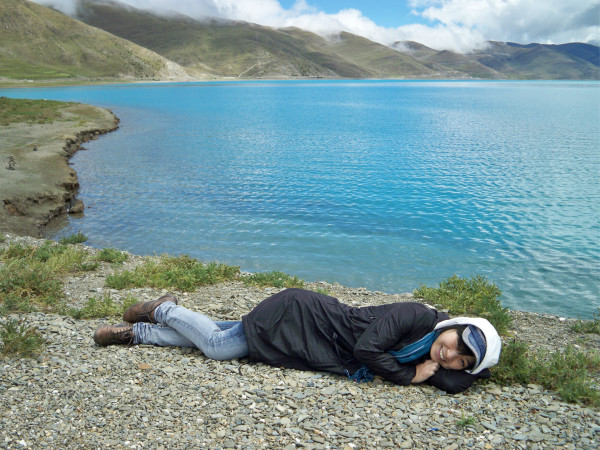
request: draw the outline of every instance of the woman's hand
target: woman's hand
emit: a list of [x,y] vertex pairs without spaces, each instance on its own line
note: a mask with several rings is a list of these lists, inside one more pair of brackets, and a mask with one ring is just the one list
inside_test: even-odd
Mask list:
[[414,384],[421,383],[429,378],[435,374],[440,367],[438,363],[432,360],[428,360],[416,366],[416,373],[414,377],[411,382]]

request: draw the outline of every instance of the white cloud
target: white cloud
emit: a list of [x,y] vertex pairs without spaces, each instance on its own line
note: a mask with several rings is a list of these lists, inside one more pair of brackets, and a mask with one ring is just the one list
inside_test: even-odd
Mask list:
[[[401,40],[413,40],[439,50],[444,49],[467,51],[481,45],[487,40],[510,41],[527,44],[532,42],[552,43],[600,41],[599,28],[600,0],[408,0],[413,13],[429,21],[430,25],[414,24],[391,28],[381,27],[357,9],[345,9],[333,14],[327,14],[313,7],[305,0],[298,0],[290,10],[283,9],[278,0],[177,0],[120,0],[134,7],[163,13],[174,11],[196,18],[211,16],[244,21],[275,27],[294,26],[323,35],[328,35],[345,31],[360,35],[385,45]],[[52,5],[69,14],[73,14],[76,0],[35,0],[39,3]]]
[[421,7],[421,16],[432,21],[436,21],[447,27],[457,27],[461,30],[470,30],[477,31],[488,40],[511,41],[522,43],[540,42],[545,43],[560,43],[598,39],[600,12],[600,2],[596,0],[432,0],[413,0],[413,7]]
[[34,2],[57,9],[63,12],[68,15],[73,15],[76,11],[76,0],[33,0]]

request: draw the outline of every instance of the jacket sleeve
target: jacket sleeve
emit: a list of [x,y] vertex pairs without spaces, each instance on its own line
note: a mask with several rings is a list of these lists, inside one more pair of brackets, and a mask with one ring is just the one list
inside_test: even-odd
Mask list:
[[430,313],[408,304],[397,304],[381,316],[376,318],[359,338],[354,349],[354,357],[361,363],[367,366],[376,374],[392,382],[402,385],[409,385],[417,372],[414,364],[401,364],[387,351],[399,345],[403,341],[409,343],[421,337],[433,329],[436,316],[434,310]]
[[450,394],[456,394],[464,391],[470,387],[471,385],[478,377],[463,371],[450,370],[440,367],[434,375],[425,381],[426,383],[431,385]]
[[488,368],[476,375],[473,375],[464,371],[451,370],[445,369],[440,367],[434,375],[425,381],[427,383],[450,394],[455,394],[463,392],[471,386],[473,382],[481,378],[489,378],[491,374]]

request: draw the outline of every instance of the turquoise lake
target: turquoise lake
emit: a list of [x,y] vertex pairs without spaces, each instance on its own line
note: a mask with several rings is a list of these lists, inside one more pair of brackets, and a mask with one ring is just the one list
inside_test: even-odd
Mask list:
[[88,144],[70,161],[78,174],[86,210],[84,217],[71,219],[53,238],[81,230],[91,246],[120,248],[137,254],[184,253],[205,261],[213,260],[241,266],[246,272],[280,270],[308,280],[321,280],[394,293],[410,291],[422,284],[434,285],[450,276],[485,275],[502,289],[502,304],[513,309],[589,318],[600,309],[600,82],[335,81],[229,82],[121,85],[0,90],[2,96],[84,102],[109,108],[121,119],[120,129]]

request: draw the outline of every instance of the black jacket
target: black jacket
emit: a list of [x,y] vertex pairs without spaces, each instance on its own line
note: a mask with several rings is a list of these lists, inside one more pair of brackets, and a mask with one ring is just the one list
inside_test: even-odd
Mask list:
[[[399,364],[388,350],[398,350],[419,339],[432,330],[438,322],[448,319],[447,315],[418,303],[398,303],[368,307],[353,307],[340,303],[336,298],[301,289],[288,289],[267,298],[242,318],[245,333],[248,343],[250,360],[263,362],[271,365],[297,369],[326,371],[338,374],[354,373],[362,365],[368,366],[375,374],[400,385],[409,385],[416,374],[415,365],[426,360],[427,356],[408,364]],[[441,368],[427,382],[450,393],[457,393],[466,390],[480,375],[472,375],[462,371],[448,370]]]

